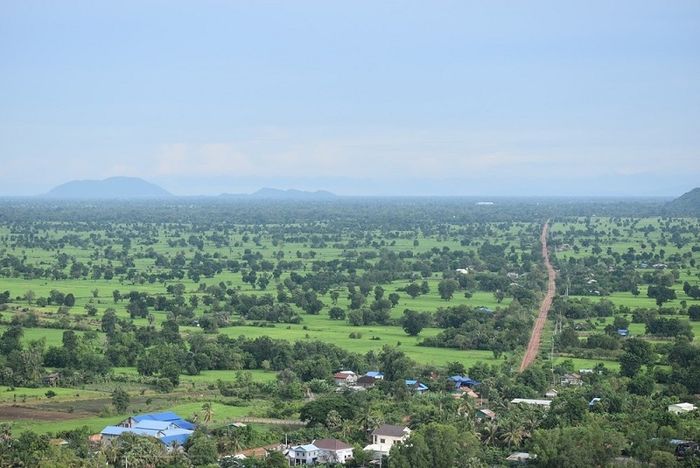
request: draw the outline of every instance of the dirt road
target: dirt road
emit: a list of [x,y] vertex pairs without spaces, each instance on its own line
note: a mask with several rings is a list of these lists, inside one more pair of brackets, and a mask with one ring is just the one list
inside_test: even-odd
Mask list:
[[550,262],[547,245],[548,232],[549,228],[549,220],[546,221],[543,227],[540,239],[542,250],[542,255],[548,275],[548,282],[546,294],[540,306],[539,313],[534,325],[529,343],[519,369],[520,373],[534,362],[539,352],[541,333],[545,325],[548,313],[552,303],[556,288],[555,279],[555,272]]

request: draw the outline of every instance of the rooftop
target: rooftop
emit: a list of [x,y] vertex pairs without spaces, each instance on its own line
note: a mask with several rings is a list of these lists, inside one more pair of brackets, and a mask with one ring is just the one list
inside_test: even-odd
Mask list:
[[372,432],[373,435],[396,437],[402,437],[406,435],[411,430],[404,426],[398,426],[386,424],[383,424]]
[[352,449],[352,446],[342,441],[335,439],[319,439],[313,441],[312,444],[321,449],[328,450],[333,450],[338,451],[336,450]]

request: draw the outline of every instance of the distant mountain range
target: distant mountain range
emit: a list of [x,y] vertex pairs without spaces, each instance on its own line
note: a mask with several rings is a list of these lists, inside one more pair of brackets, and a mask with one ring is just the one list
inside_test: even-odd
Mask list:
[[43,196],[51,198],[72,199],[115,199],[138,198],[159,198],[170,197],[173,195],[156,184],[150,183],[140,178],[134,177],[112,177],[102,180],[77,180],[68,182],[55,187]]
[[306,191],[293,189],[283,190],[271,188],[263,188],[251,194],[223,194],[219,197],[226,198],[238,198],[255,199],[278,200],[331,200],[337,198],[337,195],[327,191]]
[[[159,186],[136,177],[111,177],[103,180],[77,180],[58,185],[42,196],[46,198],[65,199],[137,199],[174,197],[171,193]],[[292,200],[331,200],[337,198],[336,194],[326,191],[306,191],[293,189],[285,190],[270,188],[263,188],[251,194],[221,194],[218,198],[229,199]]]
[[700,216],[700,187],[693,189],[668,203],[666,207],[672,214],[682,214],[696,216]]

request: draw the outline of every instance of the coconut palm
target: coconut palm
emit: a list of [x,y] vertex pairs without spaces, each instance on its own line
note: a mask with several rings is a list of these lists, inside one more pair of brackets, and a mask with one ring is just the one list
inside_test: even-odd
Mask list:
[[212,406],[211,402],[207,402],[202,405],[202,410],[204,411],[203,420],[203,424],[207,424],[212,421],[214,413],[213,408],[213,404]]
[[469,418],[473,416],[476,408],[476,404],[474,399],[466,394],[465,394],[460,398],[457,410],[459,415],[464,417]]
[[499,437],[500,428],[498,422],[493,420],[491,420],[484,423],[480,429],[480,433],[482,441],[488,445],[494,445],[498,441]]
[[525,436],[525,432],[523,428],[519,422],[514,420],[510,420],[505,426],[501,434],[500,439],[503,443],[507,444],[508,448],[517,447],[521,444]]

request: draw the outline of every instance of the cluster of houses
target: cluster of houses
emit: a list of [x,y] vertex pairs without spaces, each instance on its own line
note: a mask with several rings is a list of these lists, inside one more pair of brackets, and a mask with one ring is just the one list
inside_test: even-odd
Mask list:
[[[283,451],[291,466],[302,465],[314,465],[328,463],[344,464],[353,457],[353,447],[345,442],[335,439],[319,439],[307,444],[292,446]],[[388,456],[391,449],[397,443],[403,442],[409,437],[411,430],[407,427],[387,424],[383,424],[372,432],[372,443],[362,449],[376,459],[380,459],[384,456]]]
[[[357,390],[365,390],[373,387],[384,378],[384,373],[377,371],[370,371],[360,376],[354,372],[349,370],[342,370],[337,372],[333,376],[334,380],[339,392],[346,389]],[[454,383],[454,396],[459,397],[466,393],[475,398],[479,397],[477,393],[473,390],[475,386],[479,385],[479,382],[467,376],[454,375],[448,378]],[[428,385],[416,379],[405,379],[404,383],[408,389],[418,394],[422,394],[430,390]]]
[[117,425],[106,426],[94,440],[98,440],[107,445],[124,433],[130,433],[140,436],[154,437],[158,440],[170,450],[178,448],[185,444],[193,433],[196,426],[192,423],[182,418],[175,413],[171,412],[163,412],[159,413],[150,413],[131,416]]
[[335,384],[339,387],[339,391],[345,388],[356,390],[365,390],[374,387],[376,383],[384,378],[384,373],[377,371],[370,371],[360,376],[354,372],[349,370],[342,370],[335,373],[333,377]]
[[315,440],[308,444],[293,446],[285,450],[284,453],[291,465],[311,465],[327,463],[336,463],[343,464],[353,457],[353,447],[345,442],[335,439],[323,439]]

